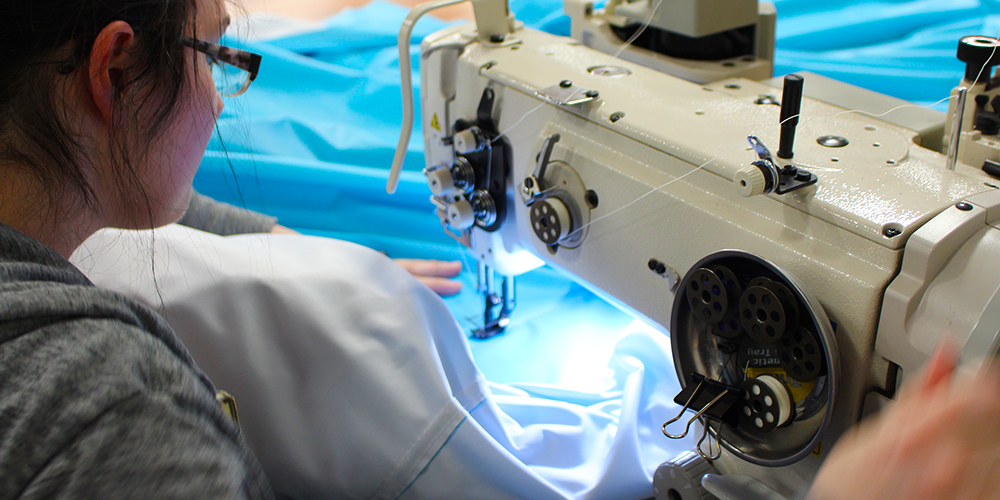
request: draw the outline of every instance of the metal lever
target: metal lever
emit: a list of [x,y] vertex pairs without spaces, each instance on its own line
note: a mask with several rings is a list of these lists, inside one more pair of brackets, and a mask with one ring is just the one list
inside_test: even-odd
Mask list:
[[526,206],[529,206],[537,200],[543,193],[545,189],[544,184],[544,179],[547,166],[550,160],[554,145],[560,140],[561,136],[557,133],[549,136],[543,142],[541,150],[537,158],[536,168],[534,173],[525,178],[522,184],[522,194]]
[[771,153],[767,146],[757,137],[752,135],[747,137],[747,141],[751,146],[758,157],[759,161],[763,161],[767,163],[777,171],[777,166],[774,161]]
[[958,159],[958,155],[964,118],[964,113],[967,99],[968,89],[964,86],[957,89],[957,98],[955,110],[951,126],[946,163],[946,169],[954,171],[956,167]]

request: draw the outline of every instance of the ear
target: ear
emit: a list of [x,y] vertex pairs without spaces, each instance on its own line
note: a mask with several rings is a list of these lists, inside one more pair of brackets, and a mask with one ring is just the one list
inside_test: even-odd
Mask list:
[[112,106],[116,93],[122,91],[125,79],[125,69],[132,64],[132,55],[128,52],[135,44],[133,31],[130,25],[123,21],[114,21],[106,26],[97,36],[93,45],[89,60],[89,88],[96,106],[106,121],[110,121]]

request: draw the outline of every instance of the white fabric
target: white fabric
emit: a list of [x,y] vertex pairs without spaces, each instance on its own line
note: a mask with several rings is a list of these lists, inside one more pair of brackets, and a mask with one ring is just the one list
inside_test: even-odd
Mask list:
[[667,337],[638,328],[621,335],[604,388],[591,393],[538,385],[488,386],[472,360],[466,338],[441,299],[380,253],[347,242],[306,236],[249,235],[218,237],[176,225],[151,232],[105,230],[92,237],[71,259],[98,285],[139,298],[163,313],[199,364],[218,386],[235,395],[245,436],[280,494],[298,498],[617,498],[649,498],[652,473],[657,465],[691,446],[691,441],[676,442],[663,438],[658,426],[679,410],[669,399],[677,392]]

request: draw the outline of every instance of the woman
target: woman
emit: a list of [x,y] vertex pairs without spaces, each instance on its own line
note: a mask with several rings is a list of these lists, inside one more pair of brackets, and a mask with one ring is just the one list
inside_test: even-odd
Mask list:
[[178,220],[188,206],[192,180],[223,104],[213,82],[211,51],[228,23],[220,0],[53,0],[44,2],[3,1],[0,40],[4,71],[0,75],[0,169],[3,181],[0,190],[0,368],[0,498],[271,498],[270,486],[234,423],[216,400],[216,392],[166,324],[155,313],[136,302],[92,286],[65,258],[87,237],[101,227],[150,228]]

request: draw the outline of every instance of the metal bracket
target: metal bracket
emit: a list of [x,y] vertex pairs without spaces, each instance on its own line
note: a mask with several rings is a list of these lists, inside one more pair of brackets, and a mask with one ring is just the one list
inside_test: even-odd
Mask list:
[[779,172],[779,181],[775,189],[776,194],[783,194],[815,184],[818,180],[817,176],[809,171],[790,164],[783,167]]
[[780,167],[775,163],[769,150],[761,140],[755,136],[748,136],[748,140],[759,159],[751,164],[757,166],[772,182],[768,184],[773,186],[773,192],[780,195],[815,184],[818,180],[816,175],[806,170],[790,164]]
[[564,80],[558,84],[547,87],[540,90],[536,91],[536,95],[548,102],[558,105],[577,105],[597,100],[600,96],[598,91],[577,86],[568,80]]

